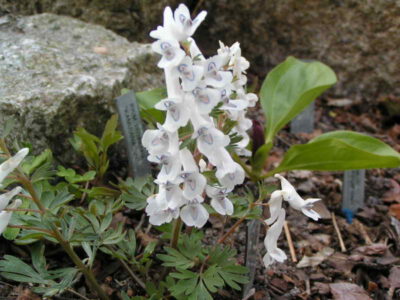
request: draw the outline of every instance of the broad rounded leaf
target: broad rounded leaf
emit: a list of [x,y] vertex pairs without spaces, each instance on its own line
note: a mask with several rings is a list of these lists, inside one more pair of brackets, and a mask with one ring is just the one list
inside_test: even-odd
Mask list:
[[359,133],[348,131],[334,131],[320,136],[303,145],[296,145],[291,147],[284,157],[282,162],[276,169],[271,172],[273,174],[290,170],[317,170],[328,171],[358,169],[400,167],[400,154],[388,145],[381,141],[372,137]]
[[267,120],[266,126],[267,134],[267,141],[271,141],[277,132],[306,107],[317,97],[334,84],[336,83],[336,75],[330,68],[322,63],[316,61],[312,62],[305,62],[289,56],[285,61],[276,67],[269,73],[264,82],[261,89],[260,96],[261,104]]
[[161,100],[167,97],[166,89],[162,88],[157,88],[152,90],[134,93],[138,102],[140,108],[141,116],[145,118],[149,119],[155,122],[163,123],[165,118],[165,113],[161,112],[153,107]]

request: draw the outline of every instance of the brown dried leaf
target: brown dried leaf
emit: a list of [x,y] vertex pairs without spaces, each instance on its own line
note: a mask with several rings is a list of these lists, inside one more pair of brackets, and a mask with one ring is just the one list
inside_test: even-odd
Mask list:
[[41,298],[30,290],[28,289],[24,289],[21,294],[20,293],[16,299],[17,300],[40,300]]
[[400,288],[400,266],[395,266],[391,268],[389,278],[390,286],[393,288]]
[[383,196],[383,201],[389,203],[396,202],[400,203],[400,185],[396,180],[390,179],[391,185],[392,186],[390,190],[386,192]]
[[366,291],[359,286],[355,284],[348,283],[342,282],[344,283],[334,283],[329,285],[333,296],[333,299],[338,300],[372,300],[369,296]]
[[297,265],[298,268],[310,267],[310,266],[314,267],[318,265],[322,262],[328,257],[334,253],[334,249],[333,249],[329,247],[325,247],[314,255],[312,256],[303,256],[303,257]]
[[385,253],[388,248],[388,246],[384,244],[380,243],[376,243],[374,244],[365,246],[357,247],[355,251],[365,255],[381,255],[385,254]]
[[389,213],[394,216],[398,219],[400,220],[400,204],[392,204],[389,209]]

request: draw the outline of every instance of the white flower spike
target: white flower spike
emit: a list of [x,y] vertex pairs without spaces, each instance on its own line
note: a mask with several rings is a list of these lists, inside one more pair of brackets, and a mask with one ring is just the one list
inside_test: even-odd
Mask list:
[[313,198],[305,200],[302,199],[295,189],[282,175],[276,174],[275,177],[280,179],[281,183],[282,193],[283,199],[288,202],[292,208],[302,211],[305,215],[311,218],[316,221],[322,217],[312,209],[314,203],[322,199],[317,198]]
[[[165,122],[156,129],[147,130],[143,135],[142,143],[149,153],[148,160],[159,164],[160,170],[155,183],[159,185],[159,193],[148,198],[146,210],[152,224],[157,225],[169,222],[179,216],[187,226],[203,227],[210,216],[202,203],[207,180],[201,172],[214,171],[221,187],[215,188],[208,188],[207,192],[211,206],[221,215],[233,215],[234,206],[226,195],[237,185],[243,183],[245,175],[243,168],[233,160],[226,148],[231,142],[229,135],[236,134],[242,137],[241,141],[235,144],[234,151],[240,155],[251,155],[246,148],[249,142],[247,131],[253,123],[245,117],[247,108],[253,105],[256,98],[246,95],[246,79],[245,71],[248,67],[248,62],[242,57],[239,42],[227,48],[222,43],[217,55],[207,58],[203,55],[192,36],[207,14],[203,11],[192,21],[188,7],[182,4],[173,12],[170,7],[165,7],[163,26],[159,26],[149,34],[157,40],[152,44],[152,50],[162,56],[157,66],[164,69],[167,97],[156,104],[155,108],[166,112]],[[223,121],[226,117],[237,123],[229,133],[223,132]],[[196,140],[196,147],[192,154],[185,146],[185,141],[190,138]],[[216,118],[214,113],[224,114],[224,118]],[[192,131],[184,134],[187,130]]]

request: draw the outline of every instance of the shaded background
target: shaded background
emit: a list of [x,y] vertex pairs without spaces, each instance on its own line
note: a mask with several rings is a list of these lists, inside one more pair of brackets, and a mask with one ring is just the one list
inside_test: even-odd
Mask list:
[[344,97],[359,101],[373,101],[387,98],[398,99],[400,92],[400,0],[249,0],[245,1],[233,0],[203,1],[143,0],[0,0],[0,14],[10,13],[27,15],[45,12],[72,16],[85,21],[102,25],[133,41],[150,42],[148,32],[162,22],[162,11],[166,4],[174,8],[181,2],[186,3],[192,11],[207,10],[209,14],[195,36],[200,47],[207,54],[212,55],[218,47],[218,39],[229,45],[236,41],[240,41],[243,51],[243,55],[251,61],[251,72],[262,77],[274,66],[290,55],[302,58],[319,60],[331,66],[338,75],[339,83],[329,92],[335,97]]

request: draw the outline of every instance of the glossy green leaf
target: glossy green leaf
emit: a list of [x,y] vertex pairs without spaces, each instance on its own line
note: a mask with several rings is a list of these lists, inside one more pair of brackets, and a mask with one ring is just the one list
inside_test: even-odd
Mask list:
[[156,104],[161,100],[167,97],[166,89],[162,88],[157,88],[155,89],[136,93],[135,95],[139,105],[142,118],[143,118],[149,121],[163,123],[165,117],[165,113],[154,108],[155,104]]
[[327,66],[322,63],[316,61],[312,62],[304,62],[293,57],[289,57],[282,63],[273,69],[266,78],[262,86],[260,93],[260,99],[267,121],[266,125],[267,135],[267,141],[271,141],[277,132],[306,107],[317,97],[334,84],[337,80],[334,72]]
[[359,133],[348,131],[334,131],[320,136],[303,145],[296,145],[291,147],[284,157],[282,163],[270,173],[274,174],[280,172],[291,170],[320,170],[325,171],[377,168],[388,168],[400,166],[400,154],[388,145],[381,141],[372,137]]

